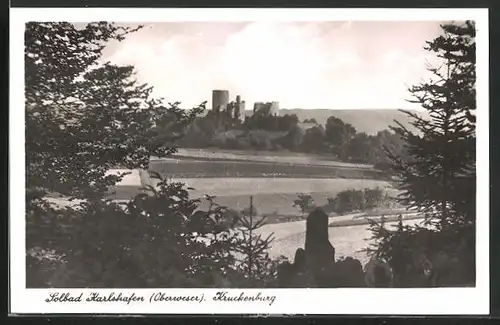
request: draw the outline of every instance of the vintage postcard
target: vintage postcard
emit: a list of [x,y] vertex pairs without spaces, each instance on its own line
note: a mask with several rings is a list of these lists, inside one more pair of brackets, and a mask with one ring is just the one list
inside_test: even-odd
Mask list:
[[488,16],[485,9],[66,9],[11,9],[10,196],[10,305],[12,314],[58,313],[155,314],[488,314],[489,308]]

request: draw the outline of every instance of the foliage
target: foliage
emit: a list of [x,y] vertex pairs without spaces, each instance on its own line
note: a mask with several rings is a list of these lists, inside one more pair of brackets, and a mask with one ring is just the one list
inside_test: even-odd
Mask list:
[[384,168],[383,166],[390,167],[391,161],[386,152],[388,150],[395,156],[401,157],[405,159],[411,159],[406,152],[405,143],[404,139],[397,133],[391,130],[384,130],[379,132],[374,136],[370,138],[370,162],[376,165],[380,166]]
[[319,153],[324,152],[325,146],[325,129],[321,126],[316,126],[306,130],[303,139],[301,146],[302,147],[302,151],[306,152],[310,152]]
[[305,135],[305,133],[298,125],[294,125],[283,138],[279,139],[279,144],[280,144],[285,148],[291,151],[295,151],[301,148],[301,144],[303,143]]
[[[325,153],[330,152],[342,161],[373,164],[378,168],[384,170],[388,169],[389,160],[384,148],[388,148],[395,154],[404,155],[403,146],[404,142],[399,135],[392,131],[386,130],[381,131],[374,135],[368,135],[364,133],[359,133],[349,124],[344,123],[341,119],[331,116],[328,120],[326,126],[319,125],[306,129],[301,128],[298,123],[298,119],[296,115],[275,116],[259,114],[247,118],[243,124],[227,115],[222,113],[215,115],[210,111],[206,116],[196,118],[195,122],[186,128],[185,135],[179,142],[180,146],[196,148],[214,147],[224,149],[247,150],[280,150],[284,149],[292,151],[312,153]],[[237,136],[226,136],[233,131],[241,134]],[[304,123],[312,123],[306,119]],[[286,135],[278,135],[284,131]]]
[[341,119],[332,116],[327,119],[325,127],[325,134],[326,140],[330,146],[331,152],[342,160],[347,158],[345,149],[347,145],[356,134],[356,129],[352,125],[348,123],[344,123]]
[[260,131],[261,130],[252,130],[247,134],[247,138],[249,142],[251,147],[255,149],[260,150],[266,151],[272,149],[272,145],[271,140],[268,133]]
[[443,34],[427,43],[426,49],[441,59],[442,66],[427,68],[432,75],[431,79],[408,89],[415,99],[411,101],[419,104],[428,112],[429,118],[425,119],[413,113],[405,112],[414,119],[412,124],[418,132],[411,132],[400,124],[392,129],[407,143],[405,150],[410,157],[399,157],[388,149],[387,153],[393,164],[393,169],[397,174],[402,192],[399,198],[403,204],[416,209],[423,214],[430,229],[415,227],[401,227],[395,235],[388,232],[375,232],[376,237],[381,240],[375,249],[377,254],[384,256],[391,262],[397,273],[404,273],[405,268],[399,265],[408,266],[410,262],[404,260],[404,254],[396,253],[402,241],[407,245],[413,245],[427,260],[436,255],[455,256],[459,263],[455,270],[455,274],[462,274],[461,278],[450,281],[460,284],[474,281],[475,249],[474,239],[475,227],[475,107],[475,24],[469,21],[462,25],[452,24],[442,25]]
[[467,22],[464,26],[452,25],[443,25],[444,34],[428,43],[427,49],[433,52],[443,60],[443,66],[436,68],[428,68],[434,77],[430,80],[409,89],[415,99],[411,102],[419,103],[428,111],[430,118],[424,119],[411,113],[406,113],[414,118],[412,124],[420,133],[411,132],[400,125],[394,129],[406,142],[408,153],[413,157],[413,161],[404,161],[389,152],[401,180],[402,200],[409,205],[417,208],[424,213],[429,220],[440,229],[454,225],[472,225],[475,221],[475,115],[475,47],[474,38],[475,32],[473,23]]
[[178,135],[174,132],[164,133],[159,137],[156,121],[175,116],[177,125],[186,125],[200,108],[187,112],[179,109],[176,102],[167,109],[157,100],[150,97],[151,88],[135,80],[133,67],[101,62],[102,51],[107,41],[122,40],[127,34],[136,30],[105,23],[91,23],[82,29],[77,29],[70,23],[47,23],[31,22],[26,24],[25,39],[25,60],[26,78],[25,82],[26,136],[26,185],[29,199],[51,192],[78,198],[102,196],[107,187],[119,180],[121,176],[106,176],[106,171],[113,166],[121,166],[125,168],[146,168],[150,156],[166,156],[174,150],[172,144]]
[[187,148],[203,148],[208,147],[212,144],[211,141],[217,134],[221,130],[219,130],[215,119],[213,115],[209,113],[205,116],[201,117],[201,116],[196,117],[191,124],[190,124],[185,128],[183,137],[178,141],[179,146]]
[[347,150],[347,156],[350,161],[362,163],[367,162],[372,160],[370,155],[372,154],[371,144],[370,137],[365,133],[357,133],[351,140],[348,145]]
[[251,205],[253,206],[244,207],[246,208],[242,209],[240,215],[241,215],[247,218],[254,217],[255,217],[259,215],[258,209],[255,206]]
[[303,120],[303,123],[313,123],[318,124],[317,120],[315,118],[311,118],[309,119],[307,118]]
[[278,116],[262,114],[254,114],[246,119],[243,125],[244,129],[249,130],[256,130],[279,131],[287,131],[291,129],[295,125],[299,122],[298,117],[294,114],[290,115]]
[[[119,181],[123,175],[113,176],[105,175],[110,168],[147,168],[151,156],[165,156],[175,151],[175,141],[183,134],[183,130],[203,108],[203,104],[190,111],[179,109],[179,103],[169,104],[167,109],[159,100],[150,97],[151,88],[135,81],[133,67],[102,63],[102,50],[108,41],[119,41],[136,29],[123,28],[107,23],[91,23],[79,30],[69,23],[32,23],[26,25],[25,65],[26,69],[26,224],[28,283],[35,285],[132,287],[189,285],[193,280],[199,286],[214,285],[216,279],[206,279],[211,274],[223,274],[232,265],[229,250],[231,240],[225,225],[218,222],[222,209],[216,208],[203,217],[193,213],[198,203],[188,198],[186,190],[179,184],[163,184],[154,195],[140,195],[125,206],[105,200],[109,187]],[[65,207],[48,203],[47,195],[59,194],[67,200],[82,199]],[[46,266],[62,276],[46,281],[37,281],[38,277],[47,277]],[[62,260],[48,263],[47,253],[34,257],[35,251],[50,252]]]
[[380,260],[388,262],[392,269],[394,276],[394,286],[399,287],[459,286],[474,283],[475,273],[475,262],[472,255],[467,252],[473,238],[466,229],[459,230],[461,239],[457,242],[457,233],[450,228],[440,231],[428,227],[424,227],[418,224],[413,226],[404,225],[400,214],[398,224],[388,230],[383,217],[381,223],[369,219],[373,243],[364,251]]
[[239,221],[240,227],[238,228],[239,236],[236,237],[234,248],[235,252],[240,253],[242,257],[237,265],[237,267],[244,276],[239,280],[238,287],[263,287],[272,285],[276,278],[277,267],[280,261],[273,261],[269,256],[268,251],[274,238],[272,233],[263,238],[262,235],[255,233],[258,229],[265,225],[266,216],[258,217],[256,209],[251,202],[249,207],[245,208],[240,215]]
[[298,198],[293,202],[293,206],[301,210],[302,216],[312,208],[314,207],[314,201],[311,195],[302,193],[298,194]]
[[383,207],[387,207],[391,200],[391,199],[381,188],[377,187],[378,188],[366,188],[363,190],[356,190],[352,189],[339,192],[335,198],[328,198],[328,204],[330,209],[339,214],[343,214],[358,211],[368,210]]
[[[124,207],[116,203],[107,201],[82,201],[76,209],[67,209],[58,223],[59,229],[52,232],[51,242],[44,243],[57,251],[65,262],[65,273],[54,285],[61,287],[149,287],[218,286],[224,277],[230,276],[234,258],[230,252],[235,237],[229,232],[229,227],[222,222],[224,209],[215,205],[203,213],[196,213],[199,200],[189,199],[188,190],[180,183],[170,183],[162,179],[156,189],[150,188],[151,194],[139,194]],[[214,278],[214,274],[220,274],[221,278]]]

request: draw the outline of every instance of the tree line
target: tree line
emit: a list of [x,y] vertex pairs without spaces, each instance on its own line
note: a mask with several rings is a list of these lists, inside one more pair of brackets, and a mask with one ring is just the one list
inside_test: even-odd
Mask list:
[[287,151],[330,155],[341,161],[359,163],[373,164],[380,168],[386,168],[390,162],[384,151],[384,147],[390,148],[393,153],[399,156],[404,155],[404,142],[401,136],[389,129],[380,131],[374,135],[369,135],[363,132],[359,132],[351,125],[334,116],[328,118],[325,125],[318,124],[314,119],[306,119],[302,122],[310,124],[306,127],[301,126],[298,117],[294,114],[279,116],[257,114],[246,118],[243,122],[235,119],[223,112],[216,114],[209,111],[205,116],[196,118],[186,129],[184,135],[179,144],[184,147],[197,148],[212,147],[225,149],[278,151],[289,150]]

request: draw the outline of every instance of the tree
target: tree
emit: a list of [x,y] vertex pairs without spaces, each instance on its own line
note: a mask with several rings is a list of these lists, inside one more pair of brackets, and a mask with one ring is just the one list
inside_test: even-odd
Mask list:
[[294,114],[291,115],[287,114],[283,116],[276,116],[265,113],[265,110],[261,111],[259,109],[259,113],[255,114],[245,120],[243,127],[247,130],[256,130],[279,131],[289,131],[293,126],[297,125],[298,121],[298,117]]
[[351,124],[345,123],[340,119],[332,116],[327,119],[325,127],[325,133],[326,141],[330,144],[332,152],[336,155],[341,159],[346,159],[346,146],[350,141],[356,134],[356,130]]
[[391,154],[401,178],[401,187],[404,191],[401,200],[425,213],[429,220],[436,220],[435,225],[442,229],[454,224],[469,225],[475,223],[475,206],[474,202],[475,184],[475,61],[474,24],[468,21],[464,26],[448,25],[441,26],[445,34],[428,43],[426,49],[436,54],[443,62],[442,66],[427,68],[434,75],[431,80],[410,88],[411,93],[415,99],[410,101],[419,104],[429,113],[430,119],[424,119],[414,113],[404,111],[413,118],[412,124],[419,132],[409,131],[400,124],[392,129],[405,140],[409,154],[413,157],[412,161],[403,161]]
[[293,202],[293,206],[300,209],[303,218],[306,212],[314,206],[314,201],[311,195],[302,193],[298,194],[298,198]]
[[240,215],[248,218],[250,217],[254,217],[258,216],[258,209],[254,206],[248,206],[241,210]]
[[178,141],[178,144],[183,147],[192,148],[201,148],[209,146],[216,132],[216,127],[215,123],[209,120],[204,117],[197,117],[194,121],[185,128],[183,137]]
[[323,152],[325,145],[325,132],[322,126],[316,126],[306,130],[302,143],[302,147],[303,151],[308,152],[314,152],[318,153]]
[[[402,203],[419,211],[424,215],[428,224],[434,225],[436,229],[427,236],[434,239],[420,241],[412,249],[429,255],[442,251],[451,256],[457,256],[466,270],[461,280],[462,284],[475,279],[475,167],[475,51],[475,26],[473,22],[468,21],[463,24],[447,24],[442,26],[443,34],[427,43],[426,50],[436,54],[443,64],[437,67],[427,67],[432,75],[431,79],[408,89],[414,98],[412,102],[420,104],[428,113],[429,118],[425,119],[414,113],[406,112],[413,120],[412,124],[417,131],[413,132],[399,124],[392,129],[405,140],[408,157],[398,157],[388,150],[388,154],[393,163],[393,169],[397,172],[402,193],[399,198]],[[399,238],[410,232],[415,239],[424,231],[419,229],[401,229]],[[378,252],[388,248],[380,247]]]
[[65,271],[53,285],[57,287],[98,287],[121,288],[162,287],[217,287],[223,285],[223,280],[228,280],[235,276],[234,257],[231,249],[235,239],[223,219],[224,208],[212,204],[208,211],[196,211],[200,201],[191,199],[183,183],[170,183],[162,179],[156,188],[149,187],[151,193],[139,195],[122,207],[115,203],[98,200],[81,202],[78,209],[62,211],[54,210],[54,218],[58,214],[62,217],[58,224],[64,227],[58,231],[45,231],[44,235],[54,240],[51,247],[56,249],[63,257]]
[[347,146],[347,155],[351,161],[362,163],[368,163],[371,161],[373,148],[370,142],[370,137],[365,133],[359,133],[355,135]]
[[265,225],[266,216],[257,217],[257,212],[251,197],[250,205],[242,211],[239,217],[238,224],[242,225],[237,229],[240,234],[236,239],[234,246],[236,252],[240,253],[242,257],[237,265],[239,272],[244,275],[241,279],[238,286],[253,287],[260,287],[272,285],[277,275],[277,264],[269,256],[268,251],[274,239],[274,232],[264,237],[256,232],[260,228]]
[[367,188],[364,189],[364,208],[367,209],[372,209],[377,207],[386,202],[382,202],[386,199],[390,199],[386,196],[384,196],[384,193],[382,189],[378,187],[377,187],[373,189]]
[[294,125],[283,138],[280,139],[280,144],[285,148],[291,151],[294,151],[300,148],[300,146],[303,142],[305,134],[304,130],[297,125]]
[[306,118],[303,122],[306,123],[313,123],[318,124],[317,120],[314,118],[309,118],[311,119]]
[[370,137],[371,154],[370,163],[373,163],[377,167],[388,168],[390,169],[391,165],[391,161],[386,152],[389,151],[392,155],[400,157],[404,157],[405,160],[410,158],[407,154],[405,148],[405,142],[400,135],[391,130],[384,130],[378,132],[375,136]]
[[346,213],[354,211],[360,211],[364,209],[365,205],[364,191],[351,189],[350,190],[342,191],[337,194],[337,200],[338,198],[337,207],[337,212],[343,214],[341,213]]
[[298,124],[299,120],[296,114],[286,114],[282,116],[277,116],[278,120],[278,130],[281,131],[289,131],[290,129]]
[[[88,24],[84,29],[78,29],[69,23],[45,23],[31,22],[26,24],[25,37],[25,66],[26,152],[26,185],[29,199],[53,192],[72,197],[85,198],[92,196],[102,196],[106,189],[120,179],[120,176],[105,176],[106,171],[113,166],[121,165],[126,168],[147,168],[150,155],[161,157],[172,153],[172,142],[175,138],[174,134],[164,135],[159,140],[155,122],[170,111],[150,96],[152,88],[135,81],[133,66],[117,66],[110,63],[100,64],[102,52],[106,43],[112,40],[122,41],[127,34],[137,30],[113,25],[105,22]],[[191,118],[193,112],[180,111],[175,103],[171,107],[178,119],[177,123],[186,124]]]
[[[133,67],[101,63],[103,48],[109,40],[122,41],[127,34],[138,30],[120,27],[104,22],[87,24],[85,28],[79,30],[69,23],[45,23],[31,22],[26,24],[25,38],[26,182],[27,251],[52,251],[70,270],[77,271],[86,262],[88,267],[94,264],[90,257],[107,262],[106,268],[119,273],[104,275],[95,270],[81,269],[89,271],[83,282],[93,285],[116,278],[117,283],[125,284],[130,273],[121,275],[120,254],[139,254],[140,249],[148,240],[139,241],[138,234],[127,238],[119,237],[121,231],[148,228],[147,222],[162,223],[162,218],[139,219],[129,211],[124,211],[120,206],[105,199],[108,188],[124,176],[106,176],[106,172],[112,167],[137,168],[147,169],[151,155],[162,157],[175,151],[175,142],[181,130],[204,108],[199,107],[189,111],[181,110],[175,102],[167,108],[151,96],[151,88],[135,80]],[[70,199],[83,199],[80,204],[64,207],[51,205],[46,196],[55,193]],[[32,265],[39,259],[27,257],[29,276],[37,273],[44,264]],[[176,186],[164,190],[171,196],[185,194]],[[135,265],[127,264],[131,272],[141,265],[138,258]],[[166,206],[160,216],[174,212]],[[164,237],[165,243],[169,243],[169,238],[176,242],[178,237]],[[189,237],[193,243],[198,239]],[[138,282],[147,279],[151,273]],[[149,204],[159,203],[152,200]],[[219,257],[209,254],[204,256]]]

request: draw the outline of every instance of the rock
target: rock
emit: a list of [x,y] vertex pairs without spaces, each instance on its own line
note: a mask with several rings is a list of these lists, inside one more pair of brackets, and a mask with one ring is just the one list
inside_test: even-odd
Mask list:
[[311,212],[307,218],[306,225],[305,253],[308,266],[314,270],[323,270],[330,267],[335,260],[335,249],[329,241],[328,234],[328,217],[326,213],[318,207],[312,212]]
[[300,272],[302,271],[303,272],[305,271],[307,266],[306,253],[304,249],[300,248],[299,247],[296,251],[294,259],[294,265],[297,271]]

